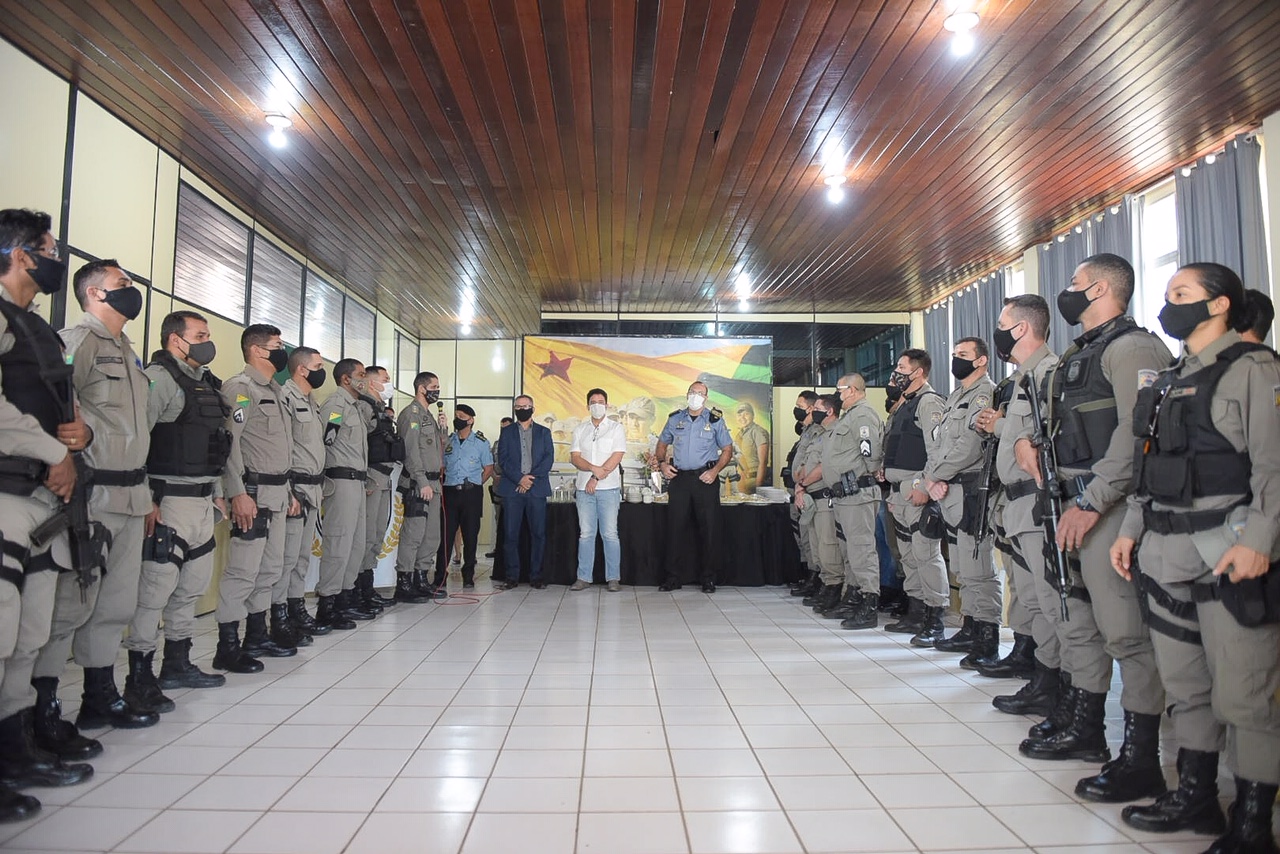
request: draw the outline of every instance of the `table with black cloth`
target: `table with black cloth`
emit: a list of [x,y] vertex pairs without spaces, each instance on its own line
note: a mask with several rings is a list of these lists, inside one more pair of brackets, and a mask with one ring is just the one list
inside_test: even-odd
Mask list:
[[[722,504],[721,540],[717,549],[720,560],[717,584],[731,586],[783,585],[799,578],[800,555],[792,533],[788,504]],[[626,585],[657,586],[666,579],[667,520],[668,506],[664,503],[642,504],[623,502],[620,507],[621,581]],[[547,503],[547,540],[543,564],[543,581],[550,584],[573,584],[577,572],[578,523],[575,503]],[[597,536],[594,581],[604,583],[603,541]],[[521,527],[522,582],[528,582],[528,559],[527,526]],[[696,558],[686,562],[687,570],[683,583],[697,585]],[[696,542],[686,546],[696,550]]]

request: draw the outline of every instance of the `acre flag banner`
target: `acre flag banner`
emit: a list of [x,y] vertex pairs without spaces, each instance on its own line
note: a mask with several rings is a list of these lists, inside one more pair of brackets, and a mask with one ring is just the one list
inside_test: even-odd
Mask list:
[[537,419],[552,430],[557,463],[567,463],[572,431],[586,416],[586,394],[592,388],[602,388],[609,394],[608,417],[626,425],[628,447],[623,470],[638,470],[643,454],[652,449],[669,413],[684,406],[688,385],[697,380],[709,386],[709,405],[723,416],[735,442],[734,466],[746,481],[743,491],[754,491],[754,482],[767,483],[768,459],[760,460],[762,445],[770,446],[772,387],[772,338],[681,338],[528,336],[524,338],[523,390],[535,398]]

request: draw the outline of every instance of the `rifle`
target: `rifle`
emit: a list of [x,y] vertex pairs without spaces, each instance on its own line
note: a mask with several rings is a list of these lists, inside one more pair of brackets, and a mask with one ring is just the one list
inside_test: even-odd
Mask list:
[[974,548],[973,559],[978,560],[981,545],[989,534],[990,496],[994,472],[998,437],[990,436],[983,441],[983,461],[977,490],[979,498],[978,516],[973,534],[974,538]]
[[1038,452],[1041,481],[1040,495],[1043,530],[1046,538],[1045,558],[1052,561],[1060,599],[1062,617],[1065,622],[1068,618],[1068,598],[1071,588],[1071,583],[1066,552],[1057,547],[1057,531],[1062,512],[1061,484],[1051,439],[1031,373],[1022,375],[1020,385],[1029,402],[1034,431],[1031,442]]
[[64,531],[70,531],[69,546],[72,569],[76,574],[82,593],[95,581],[94,570],[105,572],[107,551],[111,544],[111,536],[103,524],[90,519],[88,506],[92,475],[80,452],[71,454],[76,470],[76,479],[70,500],[60,506],[56,512],[33,530],[29,536],[34,547],[43,548]]

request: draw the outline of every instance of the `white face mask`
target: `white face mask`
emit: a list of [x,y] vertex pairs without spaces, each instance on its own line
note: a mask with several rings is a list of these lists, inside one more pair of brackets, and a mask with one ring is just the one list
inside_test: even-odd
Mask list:
[[388,382],[382,388],[379,394],[380,398],[385,402],[389,403],[392,399],[394,395],[394,390]]
[[706,400],[705,396],[699,393],[691,393],[688,394],[687,399],[688,407],[692,410],[700,410],[703,406]]
[[607,409],[606,404],[594,403],[588,405],[589,412],[592,418],[596,420],[604,419]]

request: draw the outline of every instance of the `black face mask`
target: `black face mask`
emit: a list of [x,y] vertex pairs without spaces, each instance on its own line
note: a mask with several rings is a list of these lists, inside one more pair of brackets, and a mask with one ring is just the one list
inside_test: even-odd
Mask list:
[[268,359],[273,369],[277,373],[284,370],[287,367],[289,355],[282,346],[281,348],[268,350]]
[[311,388],[315,389],[323,386],[327,378],[327,372],[324,368],[316,370],[310,370],[307,372],[306,379]]
[[456,431],[460,432],[468,428],[471,423],[469,420],[458,418],[453,418],[453,426]]
[[104,292],[103,302],[129,320],[135,319],[141,312],[143,305],[143,295],[138,288],[131,286]]
[[976,360],[965,359],[953,356],[951,366],[951,370],[952,376],[958,380],[963,381],[972,375],[977,369],[975,362]]
[[821,425],[828,415],[829,414],[825,411],[814,409],[812,413],[812,423]]
[[909,387],[912,381],[909,374],[894,370],[891,375],[887,384],[903,389]]
[[903,389],[891,383],[885,387],[886,389],[887,402],[891,406],[899,400],[903,395]]
[[808,414],[808,410],[798,407],[793,407],[793,414],[795,421],[802,422]]
[[1072,290],[1064,290],[1057,295],[1057,309],[1064,320],[1070,325],[1078,324],[1083,313],[1094,300],[1088,298],[1087,294],[1092,285],[1090,287],[1080,291]]
[[36,268],[27,271],[29,275],[42,293],[51,295],[58,292],[62,289],[67,266],[64,262],[40,254],[28,253],[36,263]]
[[210,364],[214,359],[216,355],[216,347],[213,341],[194,342],[186,342],[188,347],[187,358],[202,366]]
[[1208,306],[1209,300],[1204,300],[1196,303],[1176,304],[1167,302],[1158,315],[1159,321],[1166,334],[1179,340],[1184,340],[1192,334],[1199,325],[1210,318],[1211,314]]
[[993,333],[993,341],[997,354],[1002,361],[1009,362],[1012,358],[1012,351],[1017,342],[1021,339],[1013,336],[1012,329],[1002,329],[996,328]]
[[522,409],[515,409],[514,414],[517,421],[522,422],[528,422],[532,417],[534,411],[530,408],[524,408]]
[[805,427],[804,423],[797,422],[795,425],[795,434],[798,436],[802,435]]
[[428,403],[435,403],[439,401],[440,397],[440,390],[425,391],[425,398]]

